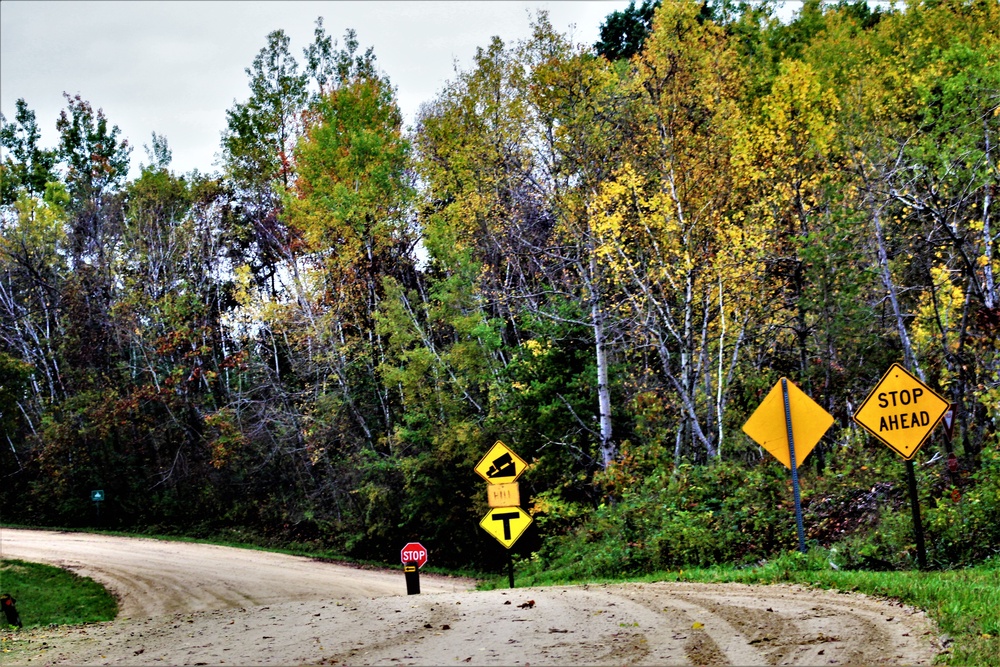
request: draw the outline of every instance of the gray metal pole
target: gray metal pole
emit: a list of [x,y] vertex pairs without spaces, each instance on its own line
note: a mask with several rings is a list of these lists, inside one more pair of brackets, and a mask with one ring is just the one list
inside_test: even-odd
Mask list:
[[806,548],[801,505],[800,490],[793,436],[792,422],[790,412],[787,378],[782,378],[781,381],[784,404],[784,409],[792,475],[795,512],[799,547],[801,553],[806,554]]

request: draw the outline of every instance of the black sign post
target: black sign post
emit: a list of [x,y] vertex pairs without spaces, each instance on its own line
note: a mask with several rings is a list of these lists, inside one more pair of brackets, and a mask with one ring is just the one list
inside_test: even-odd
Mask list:
[[407,590],[407,594],[410,595],[420,594],[419,570],[417,561],[408,561],[404,563],[404,572]]
[[407,589],[407,595],[420,594],[419,575],[419,569],[428,561],[428,550],[419,542],[409,542],[401,549],[401,561],[404,567],[404,573]]
[[787,382],[787,378],[781,378],[781,382],[788,443],[793,485],[793,494],[797,531],[800,552],[804,554],[807,552],[805,540],[801,501],[800,488],[795,450]]
[[905,460],[908,488],[911,504],[911,512],[917,549],[918,565],[920,569],[927,569],[927,564],[926,549],[925,544],[920,511],[914,466],[913,460]]

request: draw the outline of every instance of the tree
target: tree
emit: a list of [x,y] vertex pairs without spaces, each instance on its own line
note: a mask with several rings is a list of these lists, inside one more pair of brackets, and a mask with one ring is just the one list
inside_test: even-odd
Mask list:
[[236,255],[233,260],[247,263],[258,281],[276,291],[275,279],[279,263],[287,258],[294,240],[288,229],[281,224],[281,199],[283,191],[291,187],[294,181],[293,148],[300,131],[300,116],[307,98],[308,75],[299,72],[298,63],[289,51],[290,39],[281,29],[267,34],[267,45],[260,50],[246,73],[249,78],[250,96],[246,102],[235,104],[227,113],[227,128],[223,133],[221,159],[226,178],[232,189],[230,238]]
[[[312,320],[308,334],[318,336],[319,349],[330,350],[333,375],[369,446],[374,444],[374,430],[354,400],[346,365],[362,364],[358,371],[368,378],[376,378],[381,355],[375,333],[375,316],[382,300],[382,281],[385,276],[404,274],[412,242],[405,218],[409,191],[405,171],[408,146],[401,136],[401,117],[386,80],[359,77],[319,99],[308,111],[306,132],[295,150],[298,169],[296,197],[288,199],[286,219],[302,236],[311,253],[315,253],[321,273],[312,275],[326,307],[316,309],[305,294],[299,299],[304,315]],[[342,351],[352,341],[360,342],[359,356],[349,364]],[[379,430],[389,427],[386,397],[376,390],[383,424]]]
[[738,71],[734,52],[720,27],[698,21],[697,6],[673,3],[659,8],[643,52],[635,59],[636,69],[629,83],[634,101],[629,111],[632,158],[602,183],[590,214],[599,243],[597,251],[626,298],[621,307],[632,317],[638,340],[654,349],[659,361],[656,371],[680,407],[675,453],[679,463],[683,441],[696,442],[709,459],[719,455],[723,434],[723,414],[728,386],[744,335],[754,320],[754,307],[745,286],[755,268],[754,246],[760,238],[750,225],[739,226],[740,190],[729,165],[735,131],[741,122]]
[[660,6],[660,0],[644,0],[640,6],[636,7],[635,0],[630,0],[628,7],[621,11],[615,11],[608,15],[600,28],[600,40],[593,46],[597,53],[612,61],[622,59],[628,59],[640,51],[652,28],[654,11]]
[[0,167],[0,206],[11,206],[17,198],[19,191],[24,190],[29,196],[38,197],[44,194],[47,182],[57,180],[54,170],[56,162],[56,150],[42,149],[37,145],[42,133],[37,125],[34,111],[29,109],[24,99],[17,99],[14,121],[10,123],[0,114],[0,144],[6,154]]
[[[942,317],[934,335],[941,345],[932,355],[945,361],[946,370],[935,372],[950,389],[967,450],[975,455],[981,442],[990,438],[988,415],[992,406],[968,399],[971,386],[990,386],[997,358],[989,342],[995,339],[998,306],[995,208],[997,121],[998,8],[992,3],[974,3],[962,6],[945,4],[914,7],[883,18],[869,37],[871,46],[855,71],[862,84],[850,105],[852,168],[862,183],[863,204],[875,232],[877,264],[893,308],[895,326],[906,360],[924,378],[928,374],[927,360],[918,358],[912,336],[926,336],[911,316],[927,298],[944,304],[955,281],[964,293],[957,348],[950,348]],[[942,268],[952,277],[942,282]]]
[[359,44],[354,29],[346,29],[344,39],[344,49],[337,49],[338,43],[327,34],[323,25],[323,17],[318,17],[315,26],[313,43],[304,49],[308,73],[317,88],[312,101],[316,101],[331,93],[336,87],[342,86],[359,77],[371,79],[377,78],[377,74],[373,47],[369,47],[363,54],[357,55]]
[[120,130],[116,125],[110,126],[102,108],[94,110],[92,105],[78,95],[72,96],[64,92],[68,107],[61,112],[56,127],[60,134],[58,157],[66,167],[65,181],[70,197],[67,209],[71,217],[70,243],[75,262],[87,261],[100,268],[106,266],[120,219],[120,203],[117,196],[127,177],[131,149],[125,140],[119,140]]

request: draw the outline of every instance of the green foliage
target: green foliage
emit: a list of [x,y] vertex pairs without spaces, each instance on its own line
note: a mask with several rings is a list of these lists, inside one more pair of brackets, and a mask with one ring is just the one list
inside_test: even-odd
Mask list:
[[59,157],[67,166],[66,182],[75,206],[80,206],[99,198],[123,185],[127,175],[131,150],[126,140],[119,141],[120,129],[115,125],[110,126],[102,108],[94,111],[92,104],[78,95],[72,96],[64,92],[67,108],[61,112],[55,128],[60,132]]
[[941,567],[952,567],[958,564],[980,562],[1000,555],[1000,447],[986,447],[981,456],[980,467],[972,471],[966,470],[954,475],[940,468],[936,470],[936,481],[929,474],[923,478],[924,485],[937,491],[925,506],[924,524],[929,538],[929,559]]
[[607,483],[611,498],[579,521],[567,522],[568,509],[543,497],[534,507],[544,525],[563,530],[563,534],[547,531],[548,537],[537,558],[538,567],[562,571],[569,577],[615,577],[678,567],[705,566],[720,562],[752,562],[793,547],[795,543],[794,517],[788,480],[779,464],[770,461],[749,469],[734,463],[720,462],[707,467],[683,463],[672,472],[658,472],[649,477],[631,476],[627,466],[642,467],[625,449],[624,466],[617,466],[599,478]]
[[[16,560],[5,559],[0,562],[0,577],[3,581],[3,592],[11,594],[17,602],[18,611],[25,628],[47,626],[52,624],[69,625],[110,621],[114,619],[118,611],[115,599],[104,587],[92,580],[53,566]],[[4,618],[0,617],[0,623],[6,624]]]
[[318,86],[318,97],[321,98],[337,87],[346,85],[355,78],[372,79],[377,78],[373,48],[369,48],[362,55],[356,55],[359,46],[354,29],[346,29],[343,49],[336,50],[337,42],[327,34],[323,25],[323,17],[318,17],[314,28],[314,42],[304,50],[309,76]]
[[15,104],[16,110],[13,122],[9,122],[0,114],[0,145],[4,150],[5,156],[0,168],[0,205],[7,206],[17,200],[20,190],[31,196],[38,197],[44,194],[47,184],[57,180],[54,170],[56,162],[56,151],[43,149],[37,145],[42,135],[36,121],[35,114],[27,105],[24,99],[18,99]]
[[636,8],[634,0],[630,0],[630,4],[624,10],[612,12],[600,27],[600,39],[594,46],[595,51],[610,60],[629,59],[640,50],[651,29],[654,11],[660,5],[660,0],[644,0],[640,6]]

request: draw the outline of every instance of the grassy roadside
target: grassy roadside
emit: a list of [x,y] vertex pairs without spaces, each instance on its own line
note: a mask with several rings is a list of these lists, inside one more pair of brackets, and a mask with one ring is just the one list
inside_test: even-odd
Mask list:
[[[710,583],[730,582],[752,584],[794,583],[829,589],[858,592],[877,597],[891,598],[925,610],[952,642],[938,660],[947,665],[1000,666],[1000,559],[996,558],[980,566],[951,571],[894,571],[884,572],[836,570],[829,565],[830,560],[826,552],[818,550],[807,555],[791,552],[758,567],[740,568],[726,566],[654,573],[627,579],[601,579],[599,583],[678,581]],[[561,576],[559,571],[536,568],[528,561],[515,568],[516,585],[521,586],[539,586],[584,583],[571,577]],[[505,588],[508,584],[506,576],[498,576],[484,581],[480,588]]]
[[[15,597],[22,622],[25,628],[53,625],[76,624],[110,621],[117,615],[117,601],[103,586],[92,580],[53,566],[11,559],[5,559],[0,562],[0,588]],[[0,614],[0,626],[10,629],[4,617]]]

